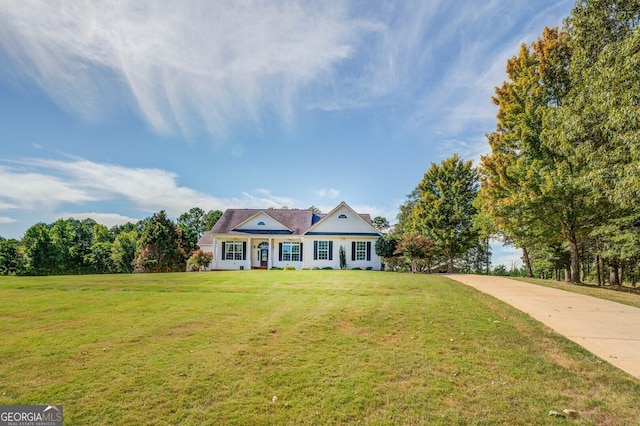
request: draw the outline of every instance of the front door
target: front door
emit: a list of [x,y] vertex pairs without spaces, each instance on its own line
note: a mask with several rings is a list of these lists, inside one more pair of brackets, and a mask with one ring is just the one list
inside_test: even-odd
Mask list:
[[260,262],[260,267],[263,268],[267,268],[268,266],[268,249],[264,248],[262,248],[261,247],[259,256]]

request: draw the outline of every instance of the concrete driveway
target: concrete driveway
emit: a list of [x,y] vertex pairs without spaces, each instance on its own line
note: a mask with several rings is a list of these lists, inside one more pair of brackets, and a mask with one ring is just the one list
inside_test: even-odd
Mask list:
[[640,308],[623,305],[618,303],[556,289],[531,284],[502,277],[471,275],[446,275],[447,277],[475,288],[509,304],[548,326],[558,333],[565,336],[601,358],[635,377],[640,379]]

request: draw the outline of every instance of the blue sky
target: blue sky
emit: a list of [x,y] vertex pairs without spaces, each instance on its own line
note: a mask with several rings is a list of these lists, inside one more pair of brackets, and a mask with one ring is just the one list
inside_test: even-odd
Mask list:
[[[520,43],[532,43],[546,26],[560,26],[574,4],[565,0],[423,1],[260,1],[248,0],[190,1],[111,1],[65,2],[0,0],[0,236],[19,239],[30,225],[71,217],[79,219],[90,217],[108,226],[144,218],[163,208],[173,218],[195,206],[209,209],[282,207],[305,208],[314,205],[327,213],[342,200],[359,212],[383,216],[394,222],[398,209],[429,167],[456,153],[466,159],[478,160],[489,148],[484,135],[494,129],[496,108],[491,102],[494,88],[504,81],[506,60],[517,53]],[[496,248],[493,264],[512,262],[518,256]]]

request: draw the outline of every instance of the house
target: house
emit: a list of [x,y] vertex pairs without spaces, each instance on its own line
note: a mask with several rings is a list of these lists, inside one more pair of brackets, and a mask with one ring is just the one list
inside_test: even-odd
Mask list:
[[355,268],[381,270],[381,259],[375,252],[375,244],[381,234],[373,225],[369,214],[358,214],[343,201],[328,214],[317,214],[310,210],[270,209],[230,209],[225,212],[211,230],[203,235],[198,242],[201,249],[214,255],[209,269],[216,270],[253,269],[292,266],[298,269],[329,268],[340,269],[340,248],[344,248],[347,269]]

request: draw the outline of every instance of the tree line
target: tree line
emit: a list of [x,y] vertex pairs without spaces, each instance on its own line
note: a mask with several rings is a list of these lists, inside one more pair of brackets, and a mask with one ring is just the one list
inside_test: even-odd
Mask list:
[[188,267],[199,268],[210,263],[210,256],[198,250],[197,241],[204,232],[211,229],[223,213],[217,209],[205,213],[201,208],[195,207],[179,216],[176,222],[168,218],[164,210],[136,223],[129,223],[108,228],[92,220],[60,219],[51,224],[39,223],[29,228],[20,240],[0,238],[0,275],[38,275],[115,273],[184,271]]
[[395,233],[380,241],[380,253],[387,261],[399,256],[411,263],[411,269],[431,268],[447,261],[449,270],[483,266],[487,271],[487,237],[496,237],[521,249],[525,272],[529,276],[564,278],[571,282],[592,281],[601,284],[619,284],[626,278],[634,285],[639,277],[640,248],[640,0],[579,0],[561,28],[545,28],[538,40],[529,45],[523,44],[506,65],[507,81],[497,88],[492,101],[498,108],[496,130],[486,135],[492,152],[482,157],[477,169],[455,156],[431,168],[400,209],[398,228]]
[[[635,286],[640,268],[640,0],[578,0],[561,28],[545,28],[539,38],[529,45],[523,44],[506,65],[507,80],[496,89],[492,101],[498,108],[496,129],[486,136],[492,152],[482,157],[478,166],[455,155],[437,164],[432,164],[400,208],[395,228],[379,239],[375,249],[390,270],[491,272],[489,239],[496,238],[521,249],[525,275],[560,278],[573,282],[590,281],[617,285],[628,279]],[[196,250],[196,243],[203,230],[212,227],[222,212],[205,213],[196,207],[173,223],[162,211],[138,223],[108,229],[92,221],[60,220],[50,225],[40,223],[29,229],[21,240],[0,240],[0,274],[88,273],[183,270]],[[386,219],[376,218],[378,229],[388,228]]]

